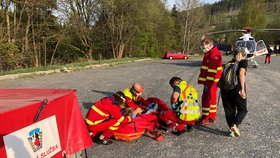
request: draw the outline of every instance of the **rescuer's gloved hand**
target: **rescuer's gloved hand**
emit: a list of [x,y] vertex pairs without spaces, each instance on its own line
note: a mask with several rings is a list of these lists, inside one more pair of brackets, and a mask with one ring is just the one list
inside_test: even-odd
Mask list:
[[137,114],[133,114],[131,115],[133,119],[137,117]]
[[177,109],[177,105],[175,103],[171,105],[172,110],[174,110],[174,111]]

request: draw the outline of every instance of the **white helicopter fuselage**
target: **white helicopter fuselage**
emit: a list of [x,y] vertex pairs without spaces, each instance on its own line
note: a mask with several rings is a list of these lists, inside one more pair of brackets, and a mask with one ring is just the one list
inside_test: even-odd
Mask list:
[[263,55],[268,53],[267,49],[264,42],[261,40],[257,42],[256,42],[254,37],[251,36],[251,33],[243,33],[243,36],[239,37],[237,41],[236,42],[236,48],[238,48],[242,47],[243,48],[247,48],[248,50],[247,56],[247,60],[252,61],[255,65],[256,68],[258,65],[254,58],[257,56]]
[[254,54],[254,53],[256,49],[256,42],[254,37],[252,37],[250,33],[243,33],[243,36],[239,37],[237,41],[236,42],[236,46],[237,48],[241,47],[245,47],[247,48],[249,52],[248,54],[252,54],[247,56],[250,57]]
[[[265,44],[263,40],[258,41],[256,42],[255,38],[251,36],[251,32],[254,31],[259,31],[263,32],[268,31],[280,31],[280,29],[271,29],[273,28],[265,29],[253,29],[249,26],[247,26],[242,29],[243,30],[230,30],[220,31],[210,32],[205,35],[223,34],[231,33],[236,32],[242,32],[243,34],[242,36],[237,39],[235,47],[238,48],[247,48],[247,59],[250,61],[254,62],[256,67],[259,65],[255,60],[255,57],[263,55],[268,54],[268,51]],[[204,35],[203,36],[204,38]]]

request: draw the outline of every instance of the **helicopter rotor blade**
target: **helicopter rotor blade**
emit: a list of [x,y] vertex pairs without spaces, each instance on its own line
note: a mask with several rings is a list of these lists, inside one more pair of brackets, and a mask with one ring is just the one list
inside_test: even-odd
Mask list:
[[218,31],[205,33],[206,35],[210,35],[223,34],[229,33],[240,32],[248,32],[245,30],[229,30],[225,31]]
[[274,28],[270,28],[266,29],[255,29],[251,31],[264,32],[275,32],[279,31],[280,33],[280,29]]
[[280,31],[280,29],[276,28],[270,28],[266,29],[259,29],[245,30],[246,29],[238,30],[231,30],[221,31],[217,31],[205,33],[205,35],[211,35],[224,34],[229,33],[240,32],[244,33],[251,32],[275,32]]

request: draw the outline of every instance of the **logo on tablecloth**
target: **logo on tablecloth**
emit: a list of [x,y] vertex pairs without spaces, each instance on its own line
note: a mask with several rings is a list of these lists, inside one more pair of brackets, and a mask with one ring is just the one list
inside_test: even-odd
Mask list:
[[25,127],[21,129],[7,135],[3,136],[5,146],[6,154],[7,158],[50,158],[52,157],[61,151],[60,139],[59,137],[56,119],[57,118],[53,115],[45,119]]
[[42,148],[42,131],[40,131],[40,128],[37,128],[29,132],[29,135],[28,140],[34,152],[35,152]]

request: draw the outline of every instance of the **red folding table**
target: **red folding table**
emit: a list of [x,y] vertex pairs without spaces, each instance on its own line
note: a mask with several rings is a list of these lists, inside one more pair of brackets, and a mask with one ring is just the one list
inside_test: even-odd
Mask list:
[[18,157],[22,158],[29,157],[41,158],[69,156],[89,147],[92,145],[92,141],[89,135],[81,113],[77,99],[75,90],[53,89],[0,89],[0,158],[6,158]]

